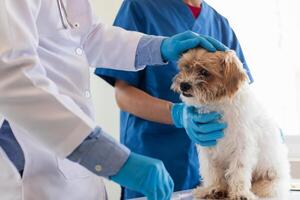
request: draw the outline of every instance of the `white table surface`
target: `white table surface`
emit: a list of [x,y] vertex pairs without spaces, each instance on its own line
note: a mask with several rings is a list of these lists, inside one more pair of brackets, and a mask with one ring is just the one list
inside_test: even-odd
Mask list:
[[[194,200],[193,197],[192,190],[185,190],[187,191],[182,191],[173,193],[172,200]],[[300,200],[300,191],[290,191],[290,195],[288,200]],[[292,180],[292,183],[296,184],[300,184],[300,180]],[[146,198],[137,198],[135,199],[131,199],[134,200],[146,200]],[[270,198],[267,200],[271,200]],[[297,186],[298,188],[298,185]]]
[[[172,197],[172,200],[194,200],[191,191],[185,191],[181,192],[175,192]],[[300,200],[300,191],[292,191],[291,190],[290,195],[288,200]],[[134,200],[146,200],[146,198],[137,198],[135,199],[131,199]],[[267,199],[270,200],[272,199]],[[199,200],[198,198],[197,200]]]

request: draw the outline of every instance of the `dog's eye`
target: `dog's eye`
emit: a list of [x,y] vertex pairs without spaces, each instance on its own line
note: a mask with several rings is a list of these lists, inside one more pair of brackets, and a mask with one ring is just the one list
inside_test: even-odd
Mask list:
[[206,69],[202,69],[199,71],[199,75],[202,76],[206,77],[210,76],[210,74]]
[[184,70],[188,71],[189,69],[190,71],[190,66],[189,65],[185,65],[183,66]]

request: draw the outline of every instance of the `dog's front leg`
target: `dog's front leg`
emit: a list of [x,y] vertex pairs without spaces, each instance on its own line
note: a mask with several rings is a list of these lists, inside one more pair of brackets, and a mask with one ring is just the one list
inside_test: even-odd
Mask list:
[[219,165],[213,160],[211,158],[211,153],[209,149],[205,149],[200,147],[198,147],[198,151],[200,156],[201,174],[203,181],[202,185],[200,186],[195,189],[194,194],[195,198],[204,199],[223,199],[227,198],[227,186],[224,175],[224,170],[223,166]]
[[225,176],[226,181],[227,179],[228,189],[228,195],[231,200],[248,200],[257,199],[257,198],[254,193],[251,192],[251,183],[253,166],[254,166],[256,162],[255,158],[256,158],[255,152],[254,152],[252,148],[251,150],[246,147],[251,147],[251,145],[247,144],[248,146],[244,145],[237,148],[236,147],[236,152],[233,152],[230,162],[229,167],[226,171]]

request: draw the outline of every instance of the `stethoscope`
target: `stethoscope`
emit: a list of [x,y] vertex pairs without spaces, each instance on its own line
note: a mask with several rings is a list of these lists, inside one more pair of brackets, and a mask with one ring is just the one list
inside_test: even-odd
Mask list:
[[68,17],[66,9],[63,2],[61,1],[63,0],[57,0],[57,3],[59,11],[62,24],[65,29],[71,28],[72,29],[76,27],[71,23],[70,22],[68,19]]

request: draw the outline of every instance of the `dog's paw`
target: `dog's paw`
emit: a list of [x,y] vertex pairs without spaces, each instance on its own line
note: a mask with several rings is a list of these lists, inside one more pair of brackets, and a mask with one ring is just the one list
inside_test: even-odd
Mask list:
[[215,190],[217,191],[213,191],[213,199],[226,199],[228,196],[228,192],[225,190]]
[[228,194],[226,190],[219,187],[199,187],[194,190],[194,197],[197,199],[223,199],[227,198]]
[[250,192],[245,192],[233,193],[229,194],[229,199],[232,200],[255,200],[259,198],[251,192],[249,191]]
[[196,188],[193,192],[195,198],[198,199],[209,199],[209,197],[211,194],[209,188],[205,187],[202,187],[200,186]]

